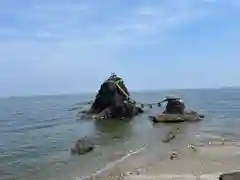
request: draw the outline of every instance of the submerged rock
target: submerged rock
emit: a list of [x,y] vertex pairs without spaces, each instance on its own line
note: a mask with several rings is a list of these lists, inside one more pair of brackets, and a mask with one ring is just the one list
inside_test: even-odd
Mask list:
[[92,142],[86,138],[82,138],[84,139],[80,139],[73,145],[75,146],[71,147],[71,152],[72,154],[83,155],[90,152],[94,150],[94,146]]

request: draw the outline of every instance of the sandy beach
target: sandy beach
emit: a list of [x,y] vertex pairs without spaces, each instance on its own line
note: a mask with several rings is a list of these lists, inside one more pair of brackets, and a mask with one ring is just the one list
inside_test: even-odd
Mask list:
[[[150,162],[149,159],[147,161],[145,158],[155,158],[153,157],[147,157],[143,154],[146,153],[146,149],[139,150],[138,152],[133,153],[124,159],[124,158],[113,166],[106,169],[101,172],[97,173],[89,179],[107,179],[142,180],[170,180],[168,179],[175,180],[215,180],[219,179],[220,174],[232,172],[240,170],[240,156],[239,143],[227,142],[214,142],[207,145],[190,145],[180,149],[176,152],[165,152],[165,158],[158,162],[155,161],[153,164],[147,164],[146,166],[146,161]],[[175,157],[172,158],[170,157],[175,153]],[[128,171],[125,169],[128,168]]]

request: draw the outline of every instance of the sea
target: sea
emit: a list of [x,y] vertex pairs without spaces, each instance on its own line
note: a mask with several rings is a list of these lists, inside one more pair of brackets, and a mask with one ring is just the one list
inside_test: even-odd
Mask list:
[[[205,115],[205,119],[199,122],[191,123],[163,124],[153,124],[147,116],[164,111],[164,106],[160,107],[154,106],[152,108],[145,106],[145,113],[130,120],[107,120],[95,121],[91,119],[81,119],[79,113],[82,109],[86,109],[90,106],[85,103],[92,99],[95,94],[63,95],[31,96],[32,97],[9,97],[0,99],[0,180],[48,180],[52,179],[63,180],[74,180],[83,178],[111,167],[129,157],[132,153],[137,151],[142,148],[146,150],[140,162],[132,161],[124,165],[121,170],[137,169],[141,166],[146,166],[161,161],[161,159],[166,157],[168,151],[177,151],[179,147],[197,143],[206,143],[222,139],[228,141],[240,141],[240,88],[223,88],[221,89],[167,90],[166,91],[142,92],[130,93],[133,99],[144,104],[160,102],[167,95],[179,95],[185,102],[186,108],[193,110]],[[94,151],[81,156],[71,155],[70,148],[77,140],[86,136],[94,143],[95,147]],[[168,143],[164,142],[169,132],[179,132],[176,136],[175,143]]]

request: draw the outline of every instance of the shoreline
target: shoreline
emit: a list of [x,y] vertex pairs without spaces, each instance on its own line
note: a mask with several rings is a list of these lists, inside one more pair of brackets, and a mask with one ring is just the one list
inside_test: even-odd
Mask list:
[[132,154],[128,154],[123,157],[119,161],[108,168],[104,168],[101,172],[99,171],[87,177],[83,178],[76,178],[76,180],[85,180],[89,179],[100,180],[146,180],[144,179],[153,180],[165,180],[169,179],[174,180],[182,180],[180,179],[189,180],[195,179],[202,180],[218,180],[220,175],[224,173],[229,173],[233,172],[240,171],[240,151],[238,145],[235,143],[227,143],[223,144],[219,143],[214,145],[212,144],[197,147],[197,150],[193,150],[190,146],[183,148],[177,152],[177,159],[170,159],[171,154],[170,152],[166,154],[166,158],[163,160],[153,164],[144,164],[144,158],[142,158],[142,154],[144,157],[144,149],[132,152]]
[[124,162],[127,158],[133,155],[141,152],[145,150],[145,147],[142,147],[140,148],[135,151],[130,152],[119,159],[113,162],[109,163],[104,167],[106,168],[103,168],[95,172],[88,176],[87,176],[76,178],[78,180],[86,180],[90,178],[91,179],[93,177],[104,174],[106,172],[107,172],[112,169],[120,163]]

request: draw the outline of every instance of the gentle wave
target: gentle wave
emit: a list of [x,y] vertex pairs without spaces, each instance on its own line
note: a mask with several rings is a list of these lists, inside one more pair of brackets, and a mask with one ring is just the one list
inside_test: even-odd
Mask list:
[[116,160],[109,163],[103,168],[92,174],[88,176],[78,178],[77,176],[76,179],[77,180],[85,180],[91,177],[93,177],[99,174],[104,172],[105,171],[110,169],[117,165],[117,164],[122,162],[131,156],[138,153],[143,151],[144,149],[145,151],[145,147],[142,147],[134,151],[131,151],[121,158]]

